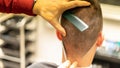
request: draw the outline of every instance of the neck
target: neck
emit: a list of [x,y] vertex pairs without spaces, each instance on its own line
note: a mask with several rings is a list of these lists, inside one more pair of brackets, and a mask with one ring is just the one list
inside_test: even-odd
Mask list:
[[[90,66],[94,57],[95,51],[96,53],[96,47],[97,49],[96,45],[92,45],[94,46],[92,47],[91,48],[83,57],[80,57],[77,53],[73,52],[75,56],[76,57],[72,57],[73,54],[72,53],[70,57],[70,55],[66,57],[69,58],[67,60],[70,60],[72,62],[77,61],[78,63],[78,68],[86,68]],[[63,54],[62,61],[64,62],[66,60],[65,57],[64,58],[65,54]]]

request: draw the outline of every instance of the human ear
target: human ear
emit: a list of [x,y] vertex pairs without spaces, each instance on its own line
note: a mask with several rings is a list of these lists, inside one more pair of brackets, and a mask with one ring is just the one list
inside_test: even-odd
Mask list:
[[104,38],[102,34],[102,32],[100,32],[98,36],[96,45],[99,47],[102,45]]
[[56,31],[57,36],[59,40],[62,40],[62,36],[60,32],[58,31]]

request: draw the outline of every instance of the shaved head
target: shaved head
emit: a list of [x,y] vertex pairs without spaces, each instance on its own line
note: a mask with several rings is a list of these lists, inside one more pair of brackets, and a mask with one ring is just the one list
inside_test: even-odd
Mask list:
[[100,5],[98,1],[99,0],[85,0],[91,3],[91,6],[86,7],[82,7],[78,8],[78,7],[67,11],[70,11],[75,15],[86,23],[89,27],[88,29],[82,32],[80,31],[72,24],[66,19],[63,16],[62,18],[61,25],[65,28],[67,35],[66,33],[66,37],[63,37],[63,43],[66,50],[67,56],[71,56],[71,54],[77,53],[77,55],[79,55],[81,57],[85,55],[93,45],[95,43],[99,33],[101,32],[103,23],[102,20],[102,15]]

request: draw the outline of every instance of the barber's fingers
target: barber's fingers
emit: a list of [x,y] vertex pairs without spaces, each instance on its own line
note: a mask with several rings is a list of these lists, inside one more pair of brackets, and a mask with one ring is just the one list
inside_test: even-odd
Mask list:
[[68,68],[70,65],[71,63],[68,59],[67,61],[60,65],[58,68]]
[[77,66],[77,62],[73,62],[73,64],[69,67],[72,68],[76,68]]
[[66,36],[66,34],[65,30],[60,24],[57,19],[54,19],[50,21],[50,24],[58,31],[64,36]]
[[60,13],[56,14],[58,13],[54,14],[50,12],[45,11],[47,12],[42,12],[42,10],[40,15],[52,25],[55,29],[61,33],[61,35],[66,36],[66,33],[64,28],[60,25],[59,21]]
[[68,59],[67,61],[60,65],[58,68],[76,68],[77,66],[77,62],[73,62],[71,65],[71,63]]
[[62,4],[65,5],[61,8],[65,9],[69,9],[77,7],[86,6],[90,6],[90,3],[86,1],[74,0],[76,1],[70,1]]

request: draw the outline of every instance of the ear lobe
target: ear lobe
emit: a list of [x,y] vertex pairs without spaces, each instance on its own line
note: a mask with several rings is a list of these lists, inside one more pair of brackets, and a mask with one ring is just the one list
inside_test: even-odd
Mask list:
[[60,32],[58,31],[56,31],[57,36],[59,40],[62,40],[62,36]]
[[104,38],[102,34],[102,32],[100,32],[98,38],[97,39],[97,43],[96,43],[98,47],[102,45]]

